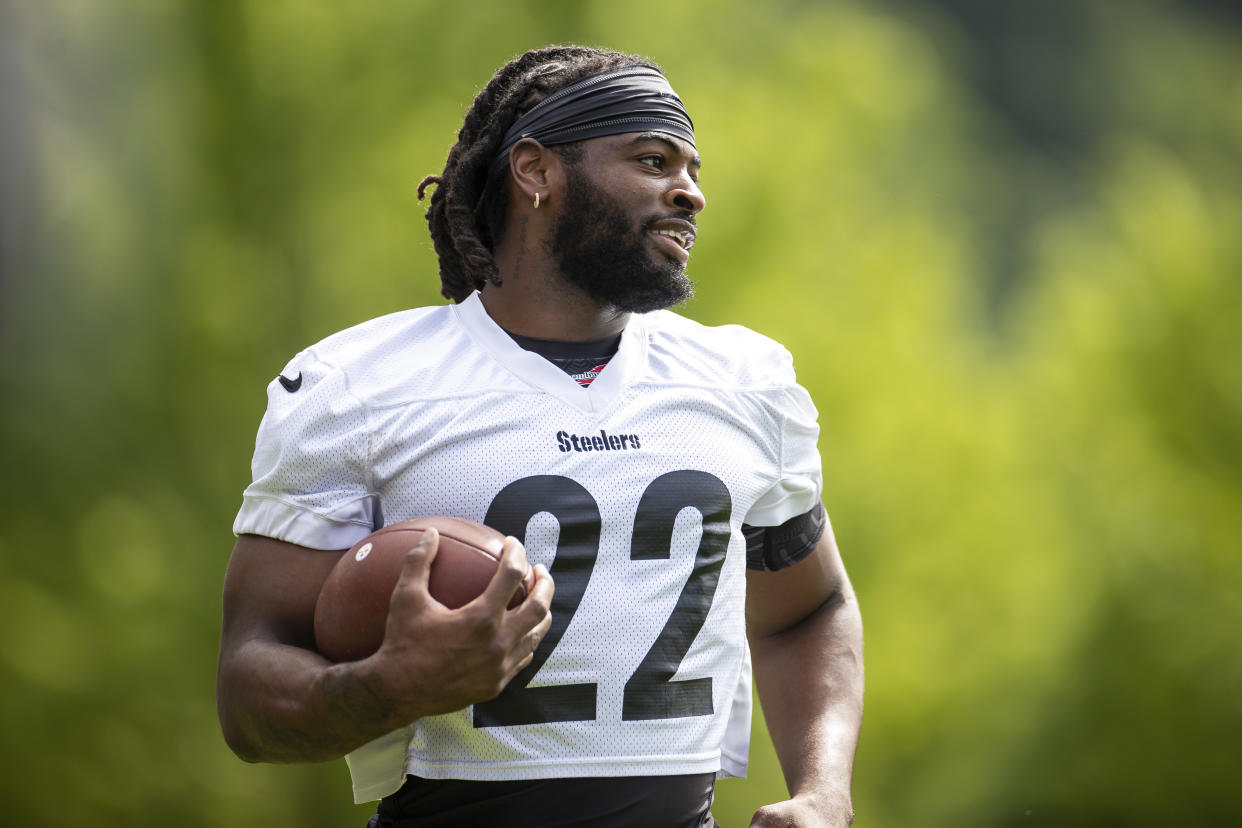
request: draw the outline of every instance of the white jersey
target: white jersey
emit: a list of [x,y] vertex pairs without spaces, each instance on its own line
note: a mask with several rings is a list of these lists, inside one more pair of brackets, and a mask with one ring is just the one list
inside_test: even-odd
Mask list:
[[705,327],[667,311],[632,316],[616,354],[596,380],[585,388],[546,359],[522,349],[488,317],[477,294],[459,305],[417,309],[386,316],[334,335],[296,356],[269,388],[269,406],[259,431],[252,473],[234,529],[322,549],[347,548],[380,526],[424,515],[453,515],[480,521],[523,540],[532,563],[546,564],[556,584],[551,627],[531,663],[498,698],[446,715],[425,718],[358,749],[347,757],[359,803],[395,792],[407,773],[425,777],[485,780],[719,772],[744,775],[750,728],[750,672],[744,632],[745,544],[740,525],[775,526],[814,507],[821,494],[815,407],[795,378],[788,351],[742,326]]

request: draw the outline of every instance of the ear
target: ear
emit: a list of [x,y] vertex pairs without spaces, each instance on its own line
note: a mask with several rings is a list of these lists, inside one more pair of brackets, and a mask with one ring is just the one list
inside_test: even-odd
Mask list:
[[509,155],[511,179],[516,190],[513,195],[520,201],[531,204],[537,192],[545,202],[550,198],[552,190],[560,179],[560,168],[563,163],[559,156],[533,139],[527,138],[519,141],[511,149]]

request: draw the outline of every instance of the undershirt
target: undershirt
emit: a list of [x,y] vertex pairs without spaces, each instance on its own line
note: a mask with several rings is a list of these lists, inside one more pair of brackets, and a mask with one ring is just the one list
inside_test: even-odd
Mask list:
[[620,334],[602,339],[582,342],[574,342],[533,338],[505,331],[513,340],[524,349],[538,354],[566,372],[582,386],[587,387],[603,370],[617,351],[621,340]]

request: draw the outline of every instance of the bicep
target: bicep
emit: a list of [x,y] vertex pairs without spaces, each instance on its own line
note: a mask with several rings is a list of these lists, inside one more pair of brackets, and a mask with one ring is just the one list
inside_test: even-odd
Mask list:
[[221,655],[253,639],[263,639],[314,650],[313,622],[315,605],[321,586],[344,550],[316,550],[262,536],[243,534],[238,538],[228,565],[224,583]]
[[752,637],[770,635],[787,630],[809,617],[826,604],[841,599],[850,587],[830,526],[826,525],[813,551],[793,565],[773,571],[747,570],[746,618],[748,635]]

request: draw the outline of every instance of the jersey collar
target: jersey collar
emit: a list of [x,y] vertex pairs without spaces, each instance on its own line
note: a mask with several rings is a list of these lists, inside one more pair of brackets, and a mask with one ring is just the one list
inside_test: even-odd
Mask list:
[[605,413],[630,383],[639,376],[647,358],[647,342],[646,317],[641,314],[632,314],[622,336],[618,350],[602,373],[587,387],[582,387],[569,375],[540,355],[521,348],[487,313],[476,291],[461,303],[450,307],[458,321],[475,342],[511,373],[530,385],[556,397],[567,404],[589,413]]

